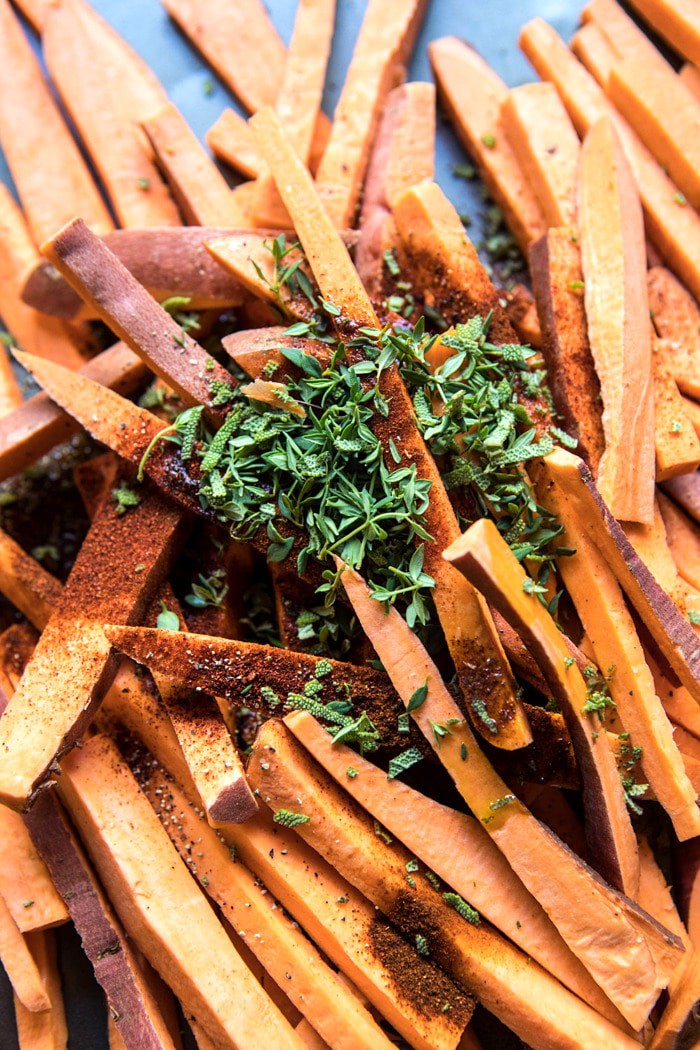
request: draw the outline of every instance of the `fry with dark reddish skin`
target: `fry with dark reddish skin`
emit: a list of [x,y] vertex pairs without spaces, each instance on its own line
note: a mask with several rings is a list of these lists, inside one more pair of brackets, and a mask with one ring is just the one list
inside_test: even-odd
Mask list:
[[89,301],[103,321],[146,362],[151,369],[171,386],[186,403],[200,403],[211,409],[211,381],[229,382],[230,375],[156,303],[151,296],[100,240],[79,219],[65,226],[41,248],[44,254],[85,300]]

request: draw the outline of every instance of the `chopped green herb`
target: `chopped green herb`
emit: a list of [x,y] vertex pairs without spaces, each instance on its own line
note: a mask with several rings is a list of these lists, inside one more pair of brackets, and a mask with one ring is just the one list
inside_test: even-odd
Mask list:
[[406,871],[411,873],[415,873],[419,871],[419,862],[416,858],[412,858],[405,864]]
[[206,77],[203,82],[203,92],[206,97],[210,97],[214,94],[216,85],[214,80],[210,77]]
[[678,191],[674,194],[674,202],[678,205],[682,207],[686,205],[687,201],[685,196],[682,192]]
[[390,845],[393,843],[393,839],[377,820],[375,819],[373,824],[374,832],[386,845]]
[[150,180],[146,177],[142,177],[137,180],[137,185],[140,190],[145,191],[149,190],[151,185]]
[[687,614],[689,620],[691,624],[696,625],[700,625],[700,613],[693,610],[689,610]]
[[359,775],[358,770],[353,767],[348,767],[346,771],[346,775],[351,779],[353,779]]
[[422,760],[422,753],[415,747],[413,747],[390,759],[387,776],[388,779],[393,779],[410,768],[418,762]]
[[282,826],[288,828],[293,828],[308,823],[311,818],[307,815],[294,813],[285,809],[278,809],[273,816],[273,821]]
[[399,714],[397,720],[398,725],[397,732],[404,734],[408,734],[410,731],[410,719],[408,713],[404,712]]
[[573,280],[567,283],[567,289],[571,291],[577,291],[584,290],[585,284],[583,280]]
[[426,957],[430,955],[429,944],[425,936],[419,933],[415,935],[416,949],[420,955]]
[[166,607],[165,602],[161,600],[161,611],[157,618],[156,625],[158,629],[177,632],[180,628],[180,622],[177,614]]
[[315,670],[315,675],[317,679],[319,679],[331,673],[333,669],[331,662],[325,658],[318,661]]
[[496,144],[496,140],[495,136],[491,133],[486,133],[481,136],[481,140],[484,145],[489,149],[495,148]]
[[140,496],[129,487],[126,482],[122,482],[118,487],[112,488],[111,492],[111,496],[115,503],[115,513],[120,516],[126,513],[129,508],[139,505],[141,501]]
[[428,692],[428,680],[427,677],[425,683],[416,689],[409,699],[406,710],[411,713],[421,707],[427,698]]
[[484,701],[478,697],[471,700],[471,706],[474,712],[491,734],[497,734],[499,730],[496,721],[489,715]]
[[466,745],[463,741],[460,746],[460,757],[463,762],[467,759],[467,749]]
[[573,656],[569,656],[564,659],[565,668],[566,666],[567,670],[569,668],[575,664],[575,659]]
[[474,909],[459,895],[453,892],[443,893],[443,899],[448,905],[456,910],[461,917],[465,919],[473,925],[479,925],[481,921],[479,913]]
[[439,890],[440,888],[440,882],[433,872],[427,870],[423,872],[425,877],[434,889]]
[[384,252],[383,257],[384,263],[387,269],[392,276],[399,276],[400,272],[400,267],[396,257],[395,251],[393,248],[389,248]]

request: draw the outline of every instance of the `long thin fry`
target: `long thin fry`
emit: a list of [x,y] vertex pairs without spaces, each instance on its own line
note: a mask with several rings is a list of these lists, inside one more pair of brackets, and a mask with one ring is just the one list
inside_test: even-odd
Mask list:
[[690,0],[632,0],[632,5],[637,12],[646,21],[678,51],[690,61],[700,64],[700,19],[696,5]]
[[659,482],[675,476],[694,472],[700,465],[700,442],[674,376],[674,346],[661,339],[654,339],[653,344],[652,364],[654,380],[654,420],[656,463],[656,477]]
[[206,142],[216,157],[232,167],[240,174],[249,179],[257,179],[264,166],[255,142],[255,137],[246,120],[233,109],[227,108],[206,133]]
[[0,960],[13,988],[15,994],[23,1006],[31,1013],[50,1009],[50,1001],[37,965],[3,898],[0,895]]

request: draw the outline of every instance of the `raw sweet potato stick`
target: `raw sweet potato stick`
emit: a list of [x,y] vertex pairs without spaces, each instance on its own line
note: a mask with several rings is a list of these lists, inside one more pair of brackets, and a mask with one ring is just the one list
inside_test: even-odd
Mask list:
[[[479,818],[531,893],[541,904],[571,949],[634,1028],[643,1024],[663,985],[667,984],[678,960],[665,933],[625,898],[615,892],[573,855],[513,796],[483,754],[427,652],[394,608],[386,614],[371,598],[368,589],[356,572],[343,570],[343,582],[355,611],[406,706],[417,691],[427,685],[427,698],[410,712],[433,747],[475,816]],[[615,963],[601,955],[593,943],[604,927],[617,946]]]
[[[52,6],[46,18],[42,33],[44,56],[53,81],[90,154],[121,225],[133,227],[179,225],[179,213],[146,149],[142,133],[135,123],[136,117],[129,87],[132,71],[123,69],[123,63],[103,61],[102,32],[80,0],[62,0],[61,4]],[[149,97],[149,106],[138,114],[141,120],[148,116],[153,102]]]
[[182,115],[172,102],[168,102],[141,123],[153,149],[160,168],[187,224],[203,226],[212,225],[245,226],[245,214],[237,203],[223,176],[206,152]]
[[545,232],[547,226],[540,205],[516,155],[508,141],[501,115],[501,108],[508,95],[507,87],[473,49],[455,37],[445,37],[429,44],[428,51],[441,98],[464,146],[477,163],[489,191],[501,208],[508,224],[523,252]]
[[[113,227],[112,220],[88,169],[44,79],[40,66],[7,0],[2,0],[0,7],[0,142],[28,220],[34,243],[39,244],[78,213],[99,233],[108,233]],[[50,181],[46,179],[46,170],[51,171]]]
[[643,217],[631,170],[611,120],[604,118],[589,130],[582,149],[579,197],[579,217],[586,316],[591,350],[601,386],[605,448],[598,469],[597,486],[615,518],[646,524],[652,523],[655,468],[653,432],[653,385],[651,367],[651,329],[644,277],[646,266]]
[[[275,108],[297,154],[305,164],[310,165],[315,133],[318,124],[327,64],[329,58],[333,34],[336,0],[304,0],[298,6],[293,30],[284,67],[284,72],[275,104]],[[256,226],[289,226],[289,218],[270,173],[262,172],[256,185],[254,207]]]
[[578,61],[552,27],[539,18],[528,23],[520,33],[520,46],[541,77],[554,82],[581,137],[600,117],[612,115],[637,183],[645,214],[646,227],[649,237],[672,269],[695,293],[700,295],[700,218],[693,209],[679,206],[676,187],[631,129],[616,112],[595,80]]
[[[482,699],[499,730],[491,739],[498,746],[512,749],[529,744],[531,737],[526,718],[515,697],[514,682],[488,610],[472,589],[462,587],[452,570],[446,573],[440,564],[439,549],[455,539],[458,531],[456,518],[436,467],[418,431],[412,404],[399,374],[393,369],[383,372],[383,392],[392,402],[391,419],[392,433],[386,430],[386,445],[392,434],[405,457],[410,449],[411,459],[420,464],[419,474],[431,480],[430,504],[427,513],[427,526],[436,542],[427,545],[425,568],[436,580],[435,599],[438,613],[464,694],[471,699],[473,688],[484,692]],[[260,146],[295,225],[296,231],[323,296],[341,310],[341,319],[355,331],[360,327],[379,328],[376,315],[349,256],[326,213],[307,172],[290,147],[274,113],[268,109],[250,119],[259,137]],[[501,671],[490,678],[496,688],[484,690],[470,679],[470,669],[485,660]]]
[[[272,1038],[279,1047],[300,1049],[302,1044],[238,955],[204,896],[173,847],[153,810],[111,740],[95,735],[77,752],[63,760],[60,793],[79,829],[111,899],[115,901],[130,937],[172,988],[187,1010],[191,1010],[218,1041],[246,1050],[260,1050]],[[172,908],[171,901],[178,901],[177,909]],[[188,937],[182,938],[183,923]]]
[[535,192],[548,227],[575,226],[577,215],[577,187],[580,143],[572,123],[554,86],[545,82],[523,85],[510,90],[502,104],[501,115],[505,131],[528,180]]
[[335,112],[331,133],[316,174],[318,191],[328,214],[337,229],[353,226],[373,139],[387,94],[402,79],[401,68],[407,64],[426,6],[425,0],[370,0],[365,13],[348,71]]
[[[260,730],[251,759],[249,775],[270,808],[310,816],[308,821],[299,823],[299,834],[373,900],[375,905],[466,988],[470,989],[517,1034],[545,1050],[593,1046],[601,1039],[611,1045],[632,1046],[628,1037],[579,1001],[532,961],[523,965],[525,958],[466,908],[458,895],[453,909],[419,872],[406,890],[406,866],[413,858],[401,843],[386,843],[374,830],[371,818],[347,797],[298,745],[281,723],[271,720]],[[569,1010],[577,1012],[576,1036],[572,1038]]]

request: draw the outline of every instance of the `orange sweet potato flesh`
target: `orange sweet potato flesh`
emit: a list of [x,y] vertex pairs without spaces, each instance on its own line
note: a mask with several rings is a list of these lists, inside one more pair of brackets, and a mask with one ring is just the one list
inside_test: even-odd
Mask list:
[[700,64],[700,18],[694,0],[632,0],[632,7],[653,29],[667,40],[673,48],[690,61]]
[[604,89],[607,85],[612,67],[616,60],[616,53],[598,26],[595,22],[587,22],[573,35],[570,48]]
[[256,145],[254,135],[246,120],[233,109],[226,108],[207,132],[205,138],[208,145],[217,158],[230,166],[247,179],[257,179],[264,167]]
[[502,118],[508,138],[536,195],[548,226],[557,227],[576,225],[577,212],[577,185],[580,145],[576,131],[553,84],[544,82],[523,85],[512,89],[507,95],[502,107]]
[[446,37],[429,44],[428,52],[440,97],[463,145],[477,164],[491,195],[499,205],[523,252],[545,232],[547,225],[539,203],[516,154],[509,143],[500,110],[508,95],[506,85],[471,47],[455,37]]
[[[631,1040],[562,987],[546,972],[507,943],[485,923],[470,924],[445,904],[440,895],[420,874],[406,892],[406,866],[412,855],[399,842],[386,843],[376,834],[371,817],[350,800],[295,742],[280,722],[268,721],[258,735],[249,766],[250,777],[272,809],[285,808],[306,813],[311,820],[299,826],[299,834],[371,898],[376,906],[396,923],[408,939],[425,936],[431,956],[464,987],[477,994],[482,1003],[521,1037],[547,1050],[600,1045],[631,1045]],[[575,1038],[572,1031],[570,1010],[576,1010]]]
[[12,985],[14,993],[25,1008],[31,1012],[50,1010],[51,1003],[36,963],[3,898],[0,895],[0,961]]
[[[305,164],[310,165],[315,132],[320,111],[327,65],[332,42],[335,14],[336,0],[305,0],[298,8],[284,68],[284,72],[275,104],[275,108],[298,155]],[[288,217],[270,173],[263,173],[257,182],[254,207],[257,226],[288,225]]]
[[547,367],[549,381],[557,412],[561,415],[565,431],[578,439],[578,451],[596,474],[604,449],[604,438],[601,420],[600,385],[591,354],[581,285],[582,277],[579,236],[576,227],[550,228],[542,238],[531,246],[529,257],[533,288],[543,335],[542,351]]
[[41,930],[60,925],[68,921],[68,911],[52,880],[47,868],[33,844],[21,816],[4,806],[0,806],[0,834],[5,845],[0,858],[0,893],[21,933],[26,933],[33,930]]
[[[85,162],[57,106],[36,59],[8,0],[2,0],[0,7],[0,141],[35,242],[39,244],[78,213],[99,233],[109,232],[113,223]],[[50,183],[46,178],[46,170],[51,171]],[[36,163],[40,155],[43,163]]]
[[679,71],[679,78],[700,102],[700,70],[697,65],[689,63],[685,63]]
[[646,229],[650,239],[670,267],[696,294],[700,296],[700,216],[691,208],[678,207],[676,187],[652,155],[614,109],[591,75],[578,61],[552,27],[539,18],[528,23],[520,33],[520,46],[540,76],[555,83],[575,126],[582,137],[601,116],[612,115],[634,173],[644,209]]
[[650,308],[654,327],[659,337],[665,340],[669,352],[668,357],[674,376],[682,393],[696,400],[700,398],[700,309],[692,296],[670,272],[662,267],[654,267],[648,271],[647,284]]
[[141,123],[153,149],[157,160],[186,222],[191,225],[228,225],[233,227],[245,224],[244,213],[235,200],[223,176],[209,157],[194,133],[173,103],[169,102]]
[[[530,956],[576,994],[615,1024],[623,1025],[621,1017],[564,943],[552,923],[515,874],[486,831],[475,819],[438,803],[398,780],[388,780],[384,772],[343,744],[333,744],[328,734],[308,712],[296,712],[284,718],[286,726],[321,766],[362,806],[431,870]],[[350,768],[358,770],[356,777],[347,775]]]
[[265,888],[238,858],[232,859],[229,850],[191,804],[183,789],[151,767],[144,789],[177,850],[211,898],[273,980],[280,986],[333,1050],[359,1050],[367,1046],[388,1050],[391,1044],[368,1012],[338,978],[294,922],[284,914]]
[[[79,430],[79,424],[70,416],[49,399],[44,392],[29,399],[0,420],[0,477],[6,478],[24,469],[58,444],[67,440]],[[135,393],[147,374],[146,366],[123,344],[116,344],[81,367],[82,373],[98,383],[125,395]]]
[[700,531],[695,523],[669,498],[660,493],[659,503],[666,530],[669,546],[680,576],[695,589],[700,589]]
[[316,174],[318,191],[329,216],[337,228],[353,226],[372,142],[388,92],[401,80],[399,68],[407,64],[426,6],[425,0],[370,0],[365,13],[348,71],[334,115],[333,126]]
[[589,130],[582,148],[579,215],[585,305],[591,351],[601,386],[605,449],[598,468],[597,485],[615,518],[648,524],[653,522],[654,477],[653,390],[651,367],[651,337],[648,300],[645,291],[646,258],[643,216],[631,170],[611,120],[604,118]]
[[[417,987],[434,987],[436,997],[445,988],[435,980],[435,965],[419,956],[389,927],[376,921],[375,908],[329,865],[310,849],[292,831],[273,824],[268,812],[262,812],[243,825],[229,825],[218,830],[227,844],[257,876],[330,959],[365,994],[370,1002],[416,1050],[456,1050],[463,1029],[449,1015],[436,1011],[429,1015],[417,1001]],[[183,785],[191,801],[197,795],[188,770],[181,758],[172,726],[159,703],[136,677],[126,696],[118,687],[108,693],[102,708],[112,722],[123,726],[136,736]],[[412,972],[419,967],[419,985],[407,981],[405,975]],[[390,947],[399,966],[391,966],[386,951]],[[337,906],[340,899],[347,899],[348,908]],[[456,990],[450,985],[450,997]]]
[[[176,225],[180,222],[178,211],[153,161],[146,150],[142,135],[135,123],[134,105],[129,86],[133,73],[104,49],[102,26],[94,20],[78,0],[66,0],[50,9],[42,33],[44,55],[52,80],[90,155],[121,225],[133,227]],[[139,114],[141,120],[150,114],[147,108]]]
[[176,322],[150,295],[99,238],[94,235],[81,220],[77,219],[61,230],[43,246],[43,253],[81,295],[89,301],[101,319],[188,403],[199,403],[211,408],[211,381],[217,379],[227,383],[230,375],[190,336]]
[[568,666],[568,650],[555,622],[537,596],[525,592],[526,574],[493,524],[482,521],[455,545],[459,551],[463,541],[468,555],[458,563],[478,587],[499,609],[512,626],[522,634],[544,674],[551,690],[563,712],[581,771],[584,807],[586,818],[588,855],[592,864],[611,884],[635,899],[639,882],[639,864],[636,843],[614,757],[600,731],[598,720],[586,713],[587,689],[582,673],[575,663]]
[[23,302],[21,296],[25,273],[37,264],[40,257],[33,243],[23,215],[6,187],[0,183],[0,309],[4,324],[11,334],[16,344],[31,352],[73,368],[81,366],[84,361],[64,324],[52,318],[46,318]]
[[[447,572],[438,554],[458,535],[458,523],[437,469],[417,429],[413,406],[397,371],[393,369],[383,373],[383,393],[392,403],[391,427],[377,416],[374,429],[383,432],[386,447],[391,435],[407,459],[417,464],[418,474],[431,480],[431,496],[426,525],[435,542],[425,545],[425,570],[436,579],[435,600],[437,610],[464,694],[469,697],[473,688],[480,689],[489,714],[498,727],[490,739],[495,745],[511,750],[529,744],[532,738],[524,711],[516,698],[512,674],[485,603],[449,567]],[[374,309],[345,248],[330,221],[305,169],[294,155],[274,114],[268,109],[251,119],[272,174],[278,179],[278,185],[323,296],[341,309],[345,324],[355,331],[364,326],[377,329],[379,325]],[[473,680],[472,670],[486,659],[492,662],[489,688]]]
[[668,65],[648,62],[646,56],[628,55],[612,66],[607,91],[612,101],[664,168],[688,200],[696,209],[700,203],[700,175],[697,170],[700,163],[700,103]]
[[700,465],[700,442],[673,374],[674,346],[664,340],[656,338],[653,342],[652,364],[654,377],[654,411],[656,474],[657,481],[663,481],[675,476],[694,472]]
[[[114,675],[115,666],[111,651],[99,625],[106,619],[138,621],[153,590],[167,570],[183,535],[183,513],[164,503],[158,496],[145,494],[142,502],[127,515],[117,515],[111,502],[98,516],[82,546],[62,596],[38,644],[16,692],[4,714],[0,731],[0,800],[15,809],[23,809],[50,772],[57,756],[71,747],[82,734],[98,701]],[[95,579],[95,565],[100,565],[99,581]]]
[[[700,703],[700,655],[694,630],[649,571],[602,500],[585,465],[579,458],[564,450],[555,450],[545,461],[549,477],[555,481],[576,512],[594,546],[603,554],[630,601],[660,650],[684,686]],[[672,485],[683,478],[665,484]]]
[[[218,1040],[239,1048],[260,1048],[271,1037],[280,1047],[299,1048],[302,1044],[241,959],[176,850],[114,744],[104,736],[94,736],[63,762],[60,792],[85,841],[110,898],[118,903],[119,914],[134,942],[171,987],[186,1009],[192,1011],[209,1033]],[[183,923],[188,933],[185,941],[182,937]],[[177,909],[171,908],[171,901],[178,901]]]
[[[437,669],[419,641],[394,609],[387,614],[370,597],[365,584],[355,572],[343,571],[344,586],[359,619],[405,704],[419,687],[427,683],[428,697],[412,714],[475,816],[485,822],[485,827],[530,892],[538,900],[571,949],[633,1028],[639,1029],[678,962],[678,945],[669,933],[611,888],[569,851],[514,798],[482,752],[453,699],[442,682]],[[601,931],[616,944],[616,961],[602,956],[598,948]],[[438,739],[431,725],[445,725],[450,719],[449,732]],[[449,554],[457,561],[464,552],[461,540]]]
[[26,942],[39,970],[50,1001],[50,1010],[35,1012],[27,1011],[15,994],[14,999],[15,1018],[17,1029],[17,1038],[20,1050],[61,1050],[68,1045],[68,1031],[62,993],[55,937],[50,933],[35,932],[26,937]]
[[562,543],[577,552],[573,556],[559,558],[558,566],[592,648],[598,666],[604,669],[615,667],[608,685],[619,716],[634,745],[642,748],[642,766],[644,777],[673,821],[676,834],[682,840],[700,835],[700,812],[696,804],[696,792],[685,774],[682,759],[674,742],[673,728],[656,693],[652,674],[644,659],[644,653],[620,586],[605,556],[589,538],[584,524],[547,471],[546,462],[538,480],[538,497],[555,515],[564,528]]

